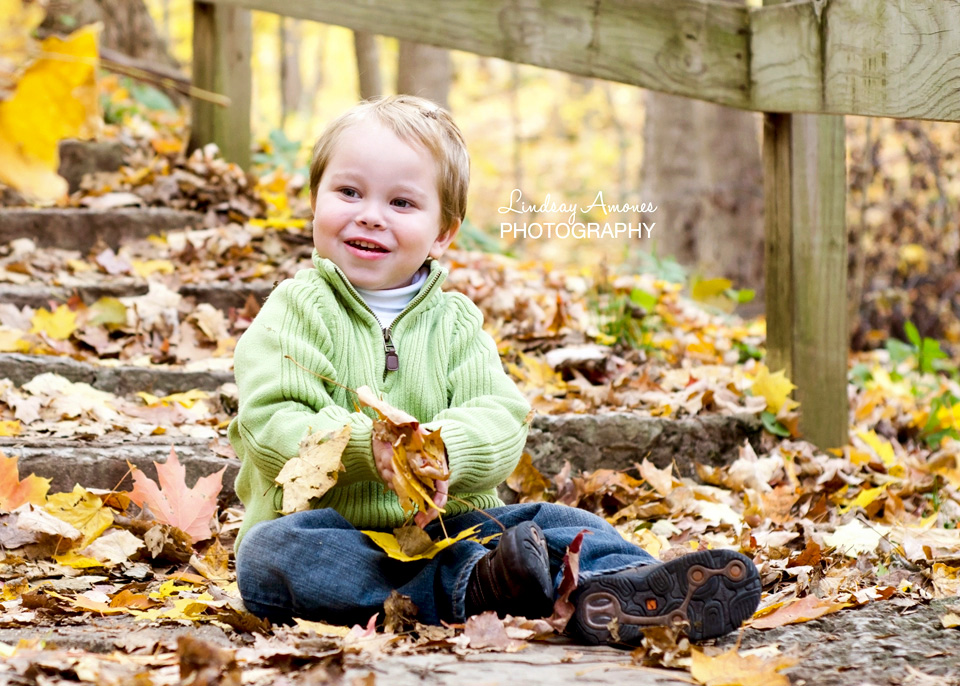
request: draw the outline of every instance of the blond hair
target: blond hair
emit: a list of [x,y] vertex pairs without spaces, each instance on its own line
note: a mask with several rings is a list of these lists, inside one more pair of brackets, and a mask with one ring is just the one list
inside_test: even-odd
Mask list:
[[440,237],[444,236],[458,221],[462,221],[465,216],[469,178],[469,157],[461,131],[454,122],[449,112],[429,100],[415,96],[402,94],[393,96],[379,96],[359,103],[331,122],[315,143],[310,168],[310,181],[311,199],[315,200],[319,183],[344,130],[355,124],[373,117],[391,129],[397,137],[408,143],[419,143],[430,152],[437,165],[438,191],[441,206]]

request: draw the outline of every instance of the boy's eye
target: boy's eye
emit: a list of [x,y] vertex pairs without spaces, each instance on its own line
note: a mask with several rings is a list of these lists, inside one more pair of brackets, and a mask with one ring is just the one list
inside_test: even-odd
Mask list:
[[410,201],[400,198],[393,200],[393,203],[401,207],[411,207],[414,205]]
[[342,188],[338,190],[340,193],[349,197],[357,197],[358,195],[356,190],[351,188]]

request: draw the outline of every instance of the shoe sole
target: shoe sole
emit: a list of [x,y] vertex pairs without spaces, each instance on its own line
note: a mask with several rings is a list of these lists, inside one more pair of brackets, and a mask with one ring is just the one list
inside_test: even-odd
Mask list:
[[576,609],[568,628],[569,632],[590,644],[638,644],[643,638],[642,627],[659,625],[686,626],[686,633],[693,642],[724,635],[736,629],[755,612],[761,597],[761,586],[756,568],[749,558],[737,552],[728,550],[710,550],[689,554],[650,568],[639,568],[587,580],[575,600]]

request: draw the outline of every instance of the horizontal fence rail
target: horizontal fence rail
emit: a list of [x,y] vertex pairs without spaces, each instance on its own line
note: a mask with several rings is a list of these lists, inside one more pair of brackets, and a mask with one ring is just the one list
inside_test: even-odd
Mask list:
[[337,0],[211,0],[218,6],[260,10],[477,54],[635,85],[654,90],[754,111],[862,115],[960,121],[960,3],[955,0],[807,0],[754,8],[710,0],[369,0],[354,2]]

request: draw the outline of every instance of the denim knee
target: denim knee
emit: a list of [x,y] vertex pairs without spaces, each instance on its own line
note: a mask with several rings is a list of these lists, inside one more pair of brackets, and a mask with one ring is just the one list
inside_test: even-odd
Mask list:
[[582,509],[566,505],[554,503],[540,503],[539,517],[550,522],[552,526],[561,527],[579,527],[606,530],[612,527],[602,518],[592,513]]

